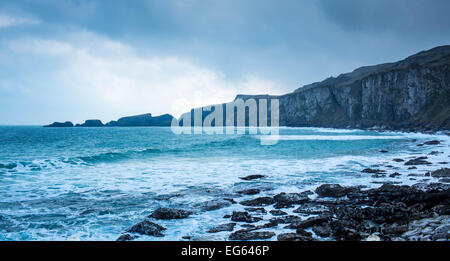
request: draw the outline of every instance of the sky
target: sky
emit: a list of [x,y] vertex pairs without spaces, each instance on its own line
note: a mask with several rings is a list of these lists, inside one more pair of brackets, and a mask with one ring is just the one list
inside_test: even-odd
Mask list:
[[59,121],[82,122],[87,119],[101,119],[104,123],[123,116],[150,113],[154,115],[170,113],[176,116],[194,107],[231,101],[238,94],[285,94],[307,84],[354,70],[359,67],[400,60],[412,54],[438,46],[450,44],[450,1],[444,0],[229,0],[0,0],[0,125],[39,125]]

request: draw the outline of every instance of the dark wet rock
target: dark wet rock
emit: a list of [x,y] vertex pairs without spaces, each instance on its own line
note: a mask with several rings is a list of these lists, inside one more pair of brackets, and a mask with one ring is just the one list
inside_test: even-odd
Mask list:
[[409,229],[408,223],[414,220],[420,220],[438,215],[450,214],[450,184],[436,183],[430,184],[420,183],[413,186],[400,186],[389,184],[383,184],[381,187],[367,190],[355,190],[347,194],[348,198],[343,198],[319,202],[320,198],[309,202],[300,207],[298,211],[307,206],[312,208],[325,204],[329,211],[318,212],[320,216],[298,221],[293,221],[287,228],[298,229],[296,228],[305,229],[311,227],[316,235],[323,237],[330,237],[334,240],[361,240],[377,233],[379,239],[384,240],[391,240],[391,237],[396,237],[401,235]]
[[251,216],[248,212],[246,212],[234,211],[231,216],[231,220],[233,221],[242,222],[253,223],[262,220],[262,218],[256,217]]
[[450,183],[450,178],[443,178],[438,180],[440,181],[438,182],[446,183]]
[[422,157],[415,158],[410,160],[405,163],[405,165],[431,165],[431,163],[425,160],[428,158],[426,156],[422,156]]
[[404,162],[404,160],[399,158],[394,158],[393,161],[398,162]]
[[276,222],[280,224],[289,224],[295,222],[299,222],[303,219],[299,217],[294,215],[286,215],[288,216],[283,216],[275,218],[270,219],[271,222]]
[[321,237],[329,237],[331,234],[331,229],[328,223],[325,223],[321,225],[316,225],[312,227],[312,231],[317,235]]
[[301,221],[294,222],[285,228],[301,229],[305,229],[311,227],[315,225],[319,225],[324,223],[330,220],[330,217],[328,216],[319,216],[315,217],[311,217],[305,220]]
[[382,229],[383,234],[394,235],[398,235],[404,233],[408,231],[408,225],[406,224],[399,224],[395,223],[390,225],[389,225]]
[[258,194],[260,193],[260,189],[247,189],[245,190],[240,191],[236,192],[239,194],[248,195],[253,195]]
[[305,191],[304,191],[299,194],[306,196],[312,195],[315,193],[313,191],[309,190]]
[[428,154],[429,155],[437,155],[441,152],[437,151],[433,151]]
[[441,168],[443,169],[439,169],[431,172],[431,176],[437,178],[450,177],[450,168]]
[[266,176],[262,175],[251,175],[244,177],[240,177],[240,179],[248,181],[251,180],[264,178]]
[[231,215],[227,214],[222,217],[224,218],[231,218]]
[[420,177],[424,176],[424,174],[412,173],[410,174],[409,174],[406,176],[413,177]]
[[227,207],[231,206],[231,202],[227,200],[210,200],[212,201],[207,201],[200,204],[197,206],[203,211],[211,211]]
[[235,227],[236,223],[228,223],[226,224],[222,224],[212,228],[206,231],[208,233],[215,233],[225,231],[233,231],[234,227]]
[[121,235],[118,239],[117,237],[116,241],[129,241],[134,239],[138,237],[137,236],[133,236],[129,234],[125,234]]
[[438,227],[433,233],[431,237],[432,237],[433,240],[440,240],[438,239],[449,240],[450,238],[450,225],[446,225],[444,226]]
[[359,189],[352,187],[342,187],[341,185],[337,184],[324,184],[320,186],[314,191],[321,197],[331,197],[336,198],[344,196],[348,193],[354,192]]
[[426,145],[436,145],[440,144],[440,141],[436,140],[431,140],[433,141],[427,141],[423,144]]
[[256,226],[256,229],[269,228],[275,227],[278,226],[279,223],[275,221],[268,221],[270,222],[260,225]]
[[433,192],[431,193],[440,192],[445,192],[449,190],[450,190],[450,184],[434,183],[426,184],[428,183],[418,183],[414,185],[411,188],[425,192]]
[[145,220],[133,226],[129,229],[126,231],[132,233],[136,233],[153,236],[158,237],[163,237],[162,231],[166,230],[166,228],[159,225],[155,223]]
[[377,174],[375,174],[370,177],[375,178],[382,178],[387,176],[383,174],[382,175],[378,174]]
[[43,126],[44,127],[72,127],[74,126],[72,122],[68,121],[64,122],[55,122],[51,124]]
[[388,153],[390,151],[384,150],[380,150],[381,153]]
[[182,239],[189,240],[191,240],[192,237],[190,236],[183,236]]
[[244,228],[245,228],[250,231],[253,230],[257,229],[256,228],[256,225],[250,224],[242,224],[241,227]]
[[275,234],[274,232],[270,232],[264,231],[255,232],[247,230],[240,230],[235,232],[234,232],[229,236],[229,240],[250,240],[269,239],[276,235]]
[[313,240],[312,237],[305,236],[297,233],[285,233],[277,235],[277,239],[279,241],[311,241]]
[[346,241],[358,241],[370,235],[366,233],[360,233],[357,229],[353,228],[352,227],[352,223],[341,222],[337,221],[333,221],[331,222],[330,223],[330,227],[332,232],[332,236],[333,236],[335,240]]
[[401,176],[401,174],[397,172],[390,174],[389,177],[394,177]]
[[412,167],[408,167],[408,170],[416,169],[418,168],[414,166]]
[[283,211],[279,210],[271,210],[270,213],[275,216],[280,216],[287,215],[287,213]]
[[157,219],[181,219],[189,217],[192,213],[191,211],[182,210],[182,209],[163,208],[159,208],[153,212],[149,217]]
[[297,230],[296,228],[296,233],[300,235],[308,237],[312,237],[312,233],[308,231],[303,230],[305,229],[298,228]]
[[307,202],[309,200],[308,196],[302,194],[296,193],[282,193],[275,195],[273,199],[274,199],[276,203],[274,207],[274,208],[278,209],[283,208],[288,208],[293,207],[293,204],[299,204]]
[[327,205],[319,204],[315,203],[317,202],[313,202],[309,203],[303,204],[293,211],[294,213],[298,213],[302,214],[311,215],[324,213],[329,211],[329,207]]
[[417,144],[417,146],[421,147],[425,145],[423,144]]
[[254,213],[262,214],[266,214],[268,212],[263,208],[245,208],[246,211]]
[[381,174],[386,172],[385,170],[375,169],[369,168],[365,168],[367,169],[363,169],[361,172],[365,173],[374,174]]
[[231,203],[232,204],[237,204],[237,202],[232,198],[225,198],[222,200],[225,200]]
[[449,163],[447,162],[438,162],[438,164],[440,164],[445,165]]
[[260,197],[258,198],[250,200],[242,201],[241,200],[240,204],[246,206],[263,206],[270,205],[275,203],[275,200],[271,197]]

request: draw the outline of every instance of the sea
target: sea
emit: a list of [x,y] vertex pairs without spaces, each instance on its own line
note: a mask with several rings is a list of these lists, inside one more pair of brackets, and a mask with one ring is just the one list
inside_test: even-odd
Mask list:
[[[280,127],[276,144],[266,146],[261,142],[265,135],[251,134],[248,130],[243,134],[174,134],[170,127],[45,128],[38,126],[0,126],[0,241],[19,240],[82,240],[115,240],[133,225],[147,218],[158,207],[182,208],[194,212],[189,218],[176,220],[152,220],[166,228],[163,238],[141,235],[135,240],[183,240],[187,236],[194,240],[226,240],[230,232],[206,233],[208,229],[216,225],[231,222],[223,216],[245,208],[239,201],[266,195],[271,196],[283,192],[298,192],[313,191],[318,186],[325,183],[333,183],[345,186],[362,185],[368,188],[377,187],[386,182],[411,185],[418,183],[437,182],[436,178],[423,175],[427,172],[449,166],[450,140],[448,135],[369,131],[352,129],[303,128]],[[404,162],[417,156],[426,156],[431,165],[419,165],[413,170]],[[258,196],[240,196],[235,192],[254,187],[262,191]],[[231,202],[211,211],[204,211],[202,207],[209,202]],[[360,172],[366,168],[384,169],[387,175],[378,175]],[[248,181],[241,178],[250,175],[264,175],[264,178]],[[440,145],[420,145],[429,140],[440,140]],[[395,172],[402,174],[396,177],[388,177]],[[398,162],[392,159],[402,159],[406,161]],[[270,228],[279,231],[283,228]]]

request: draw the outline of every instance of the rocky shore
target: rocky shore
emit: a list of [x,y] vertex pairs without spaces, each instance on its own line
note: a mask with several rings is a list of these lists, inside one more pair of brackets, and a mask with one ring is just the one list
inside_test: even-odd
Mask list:
[[[274,195],[266,194],[265,190],[249,186],[221,199],[200,203],[191,209],[171,208],[159,208],[142,221],[127,229],[117,240],[122,241],[139,239],[143,235],[164,239],[164,232],[169,229],[157,223],[161,221],[187,219],[202,212],[228,208],[232,206],[239,206],[239,210],[232,209],[220,220],[216,220],[205,233],[212,235],[218,234],[225,235],[225,240],[268,240],[291,241],[434,241],[450,241],[450,170],[447,162],[439,162],[440,168],[422,174],[416,173],[398,173],[390,164],[381,164],[372,168],[361,169],[361,173],[371,175],[374,180],[383,177],[389,177],[392,181],[404,177],[411,181],[421,178],[416,184],[404,185],[399,182],[379,182],[379,187],[368,187],[366,183],[358,186],[343,186],[339,184],[321,184],[314,189],[295,193],[280,192]],[[419,155],[408,158],[393,158],[392,163],[401,164],[409,170],[414,171],[418,166],[431,166],[429,157],[443,152],[434,151],[427,155]],[[255,181],[264,180],[266,176],[257,174],[240,178],[249,184]],[[217,240],[213,237],[195,237],[186,234],[179,240]],[[441,143],[435,140],[431,140],[416,146],[433,146]]]

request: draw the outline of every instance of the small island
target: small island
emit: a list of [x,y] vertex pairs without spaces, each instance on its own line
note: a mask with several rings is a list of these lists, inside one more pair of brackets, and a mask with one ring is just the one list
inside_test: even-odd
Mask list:
[[51,124],[42,127],[135,127],[164,126],[170,126],[173,118],[173,116],[169,114],[162,115],[153,117],[151,113],[138,115],[123,117],[115,121],[111,121],[105,124],[103,124],[101,120],[95,119],[90,119],[81,124],[74,124],[69,121],[63,122],[55,122]]

